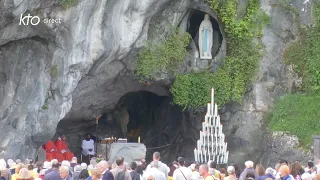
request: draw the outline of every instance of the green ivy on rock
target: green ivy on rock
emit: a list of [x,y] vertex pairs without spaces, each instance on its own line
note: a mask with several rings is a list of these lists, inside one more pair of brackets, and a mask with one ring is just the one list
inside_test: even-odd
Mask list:
[[135,71],[135,75],[142,79],[153,79],[157,74],[166,73],[175,73],[179,64],[183,62],[185,57],[188,53],[186,49],[190,41],[191,35],[185,32],[181,32],[180,30],[176,29],[172,33],[167,40],[159,44],[154,44],[148,43],[146,47],[142,49],[138,55],[137,63],[137,67]]
[[[220,105],[224,104],[232,100],[241,103],[243,95],[247,90],[248,83],[252,80],[256,71],[259,58],[261,58],[261,53],[260,51],[263,47],[259,40],[262,35],[262,29],[264,25],[268,24],[269,18],[260,8],[259,0],[250,0],[246,9],[246,15],[242,18],[237,18],[237,6],[238,0],[229,0],[224,2],[217,0],[208,0],[207,2],[216,13],[223,24],[227,39],[227,55],[224,65],[218,68],[218,71],[214,73],[208,71],[202,72],[195,72],[183,75],[178,75],[173,85],[170,90],[173,96],[173,102],[185,108],[188,107],[199,107],[203,106],[210,101],[210,91],[212,87],[215,89],[215,96],[217,104]],[[256,43],[253,42],[257,39]]]
[[59,5],[67,9],[68,8],[69,8],[77,2],[77,0],[59,0],[58,3]]
[[273,131],[287,131],[292,133],[296,135],[299,139],[302,148],[309,148],[312,143],[312,135],[320,135],[320,125],[319,121],[320,113],[319,108],[320,110],[320,96],[296,95],[286,95],[285,97],[277,102],[269,124],[269,128]]
[[320,4],[316,4],[313,8],[313,14],[316,20],[317,25],[313,27],[300,28],[300,39],[295,42],[288,48],[284,54],[284,59],[286,63],[290,65],[293,64],[297,73],[301,76],[303,82],[299,94],[288,95],[276,103],[272,116],[269,122],[269,128],[273,131],[286,131],[296,135],[299,139],[301,147],[309,150],[312,143],[312,135],[320,135],[320,126],[319,119],[320,115],[319,111],[320,105],[320,50]]

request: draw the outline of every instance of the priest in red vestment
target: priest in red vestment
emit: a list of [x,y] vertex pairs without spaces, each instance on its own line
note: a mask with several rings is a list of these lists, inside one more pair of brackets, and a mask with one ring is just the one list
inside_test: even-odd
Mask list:
[[64,159],[63,155],[59,152],[57,147],[53,141],[51,140],[50,139],[47,143],[42,146],[43,148],[46,152],[46,161],[51,161],[52,159],[56,159],[60,162],[64,160]]
[[57,139],[55,143],[58,149],[58,151],[60,151],[64,157],[64,160],[72,161],[70,160],[74,157],[75,157],[73,153],[69,150],[66,142],[66,137],[67,136],[63,135]]

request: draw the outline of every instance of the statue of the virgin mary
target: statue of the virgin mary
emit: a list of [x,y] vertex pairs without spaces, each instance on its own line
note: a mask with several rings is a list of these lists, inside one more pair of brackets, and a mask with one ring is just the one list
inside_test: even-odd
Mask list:
[[199,47],[200,59],[212,59],[212,53],[211,51],[213,43],[213,29],[212,24],[210,20],[210,16],[207,14],[206,13],[204,19],[200,25],[199,32]]

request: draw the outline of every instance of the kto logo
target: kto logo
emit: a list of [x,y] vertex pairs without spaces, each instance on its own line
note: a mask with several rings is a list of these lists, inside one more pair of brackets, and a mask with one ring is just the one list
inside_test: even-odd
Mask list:
[[41,19],[37,16],[31,16],[29,13],[28,15],[23,17],[23,14],[21,14],[19,25],[29,25],[29,23],[34,26],[39,24],[41,21]]

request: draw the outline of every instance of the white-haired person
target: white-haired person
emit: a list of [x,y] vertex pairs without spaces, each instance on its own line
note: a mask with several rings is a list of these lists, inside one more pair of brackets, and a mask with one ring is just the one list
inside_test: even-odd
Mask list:
[[74,168],[74,172],[72,177],[73,179],[74,180],[79,180],[79,176],[82,170],[81,166],[80,165],[76,165]]
[[69,167],[65,166],[61,166],[59,169],[61,179],[64,180],[73,180],[69,173],[70,172]]
[[228,176],[225,177],[224,180],[237,180],[238,178],[236,176],[236,172],[234,166],[228,166],[227,169]]
[[239,180],[245,180],[248,173],[253,174],[254,176],[254,180],[259,180],[259,176],[255,170],[254,167],[254,163],[251,161],[246,161],[245,163],[245,167],[246,167],[242,173],[240,175]]
[[192,164],[188,167],[191,169],[192,173],[192,177],[191,178],[192,180],[196,180],[200,179],[200,173],[198,172],[197,165],[196,164]]
[[1,176],[2,176],[7,180],[11,180],[11,171],[7,168],[7,164],[5,160],[4,159],[0,159],[0,166]]
[[268,167],[265,171],[265,175],[259,177],[259,180],[265,180],[269,178],[271,178],[273,180],[275,179],[275,176],[274,175],[276,174],[276,170],[272,169],[274,168]]
[[69,168],[69,174],[72,178],[72,175],[71,166],[69,161],[64,160],[63,162],[62,160],[61,166],[65,166]]

